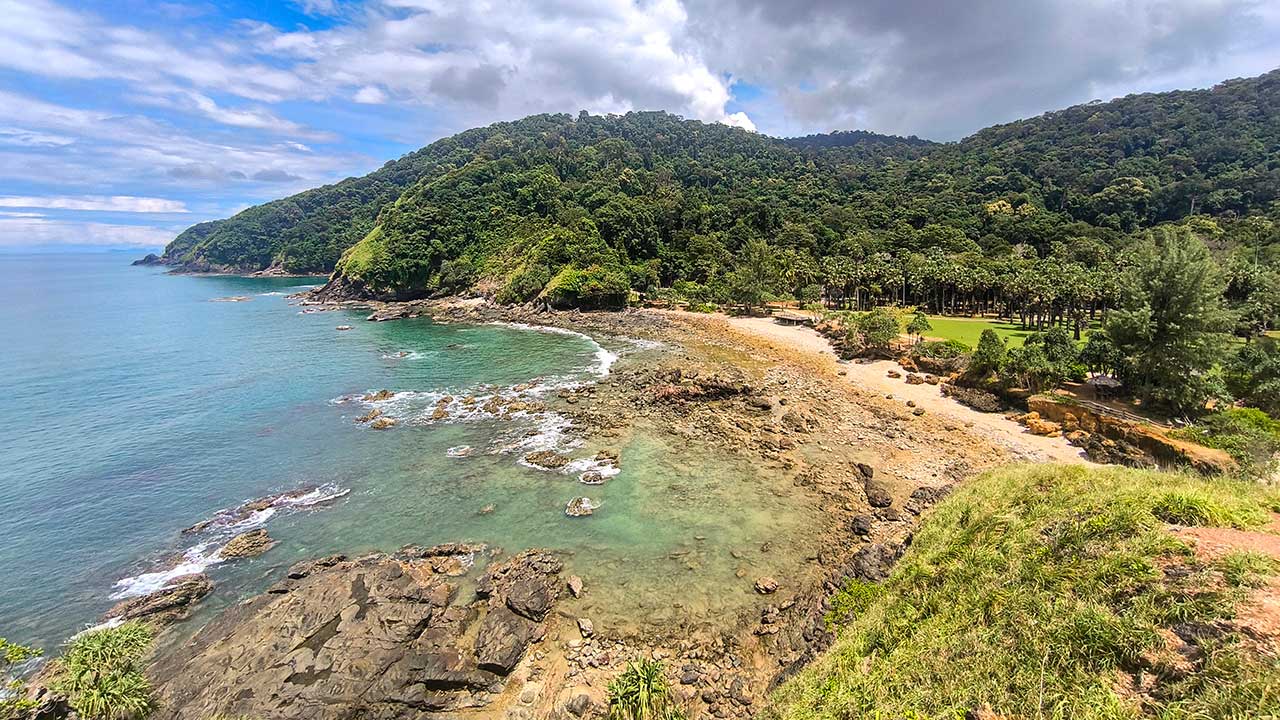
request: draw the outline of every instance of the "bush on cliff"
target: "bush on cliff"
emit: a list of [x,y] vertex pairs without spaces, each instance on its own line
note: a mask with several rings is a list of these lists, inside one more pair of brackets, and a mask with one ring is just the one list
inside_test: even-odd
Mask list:
[[62,657],[54,662],[51,686],[54,691],[66,697],[70,706],[85,720],[135,720],[148,716],[155,708],[150,684],[144,675],[142,659],[151,646],[154,633],[146,626],[137,622],[128,622],[116,627],[86,632],[73,639]]
[[1151,471],[1049,465],[1002,468],[966,484],[927,515],[891,577],[875,593],[858,584],[836,602],[839,635],[832,649],[774,694],[767,716],[808,720],[862,717],[875,718],[1043,717],[1050,718],[1245,718],[1280,714],[1280,659],[1263,653],[1231,624],[1244,595],[1278,570],[1275,562],[1255,554],[1234,552],[1216,560],[1197,556],[1163,524],[1173,511],[1181,522],[1198,519],[1238,528],[1266,523],[1277,499],[1255,485]]

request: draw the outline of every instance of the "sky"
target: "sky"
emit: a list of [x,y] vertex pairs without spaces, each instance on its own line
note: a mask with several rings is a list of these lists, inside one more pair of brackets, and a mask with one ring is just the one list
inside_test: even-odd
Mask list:
[[1139,92],[1211,86],[1224,79],[1257,75],[1280,66],[1280,3],[1273,0],[845,0],[549,0],[542,2],[470,0],[239,0],[171,2],[152,0],[0,0],[0,251],[161,247],[187,226],[311,187],[367,173],[388,160],[466,128],[543,112],[660,110],[782,137],[853,128],[950,142],[988,126],[1084,102]]

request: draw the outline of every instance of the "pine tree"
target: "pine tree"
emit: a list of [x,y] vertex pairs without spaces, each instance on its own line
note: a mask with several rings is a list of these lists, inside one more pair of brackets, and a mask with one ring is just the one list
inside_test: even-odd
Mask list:
[[1223,304],[1224,282],[1219,268],[1203,242],[1186,228],[1158,228],[1136,248],[1133,266],[1121,280],[1120,305],[1107,319],[1106,330],[1122,359],[1120,370],[1123,380],[1142,400],[1179,413],[1199,414],[1214,387],[1209,371],[1220,361],[1232,321]]

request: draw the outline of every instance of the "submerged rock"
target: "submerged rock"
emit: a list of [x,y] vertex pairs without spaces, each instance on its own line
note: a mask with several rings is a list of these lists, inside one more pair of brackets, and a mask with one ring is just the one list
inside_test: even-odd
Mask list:
[[234,536],[217,552],[222,558],[231,559],[255,557],[264,553],[276,544],[265,529],[256,529]]
[[570,462],[570,458],[554,451],[548,450],[544,450],[531,453],[524,457],[525,462],[538,467],[549,469],[559,469],[565,467]]
[[583,497],[577,497],[570,500],[566,508],[565,514],[570,517],[579,517],[591,515],[598,506],[593,503],[589,498]]
[[755,591],[760,594],[771,594],[777,591],[779,586],[778,582],[772,577],[765,576],[757,579],[754,584]]
[[394,397],[394,392],[388,389],[384,389],[371,393],[367,394],[361,397],[361,400],[365,402],[376,402],[388,400]]

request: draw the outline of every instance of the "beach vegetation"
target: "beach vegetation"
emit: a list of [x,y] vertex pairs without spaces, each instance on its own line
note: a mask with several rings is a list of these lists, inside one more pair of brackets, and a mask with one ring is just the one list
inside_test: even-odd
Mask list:
[[655,660],[641,659],[631,663],[607,685],[607,720],[683,720],[685,714],[680,708],[667,678],[664,664]]
[[118,626],[88,631],[72,639],[61,657],[53,661],[50,686],[57,693],[67,698],[69,706],[85,720],[137,720],[150,714],[156,708],[151,687],[143,672],[143,660],[153,641],[153,630],[140,622],[126,622]]

